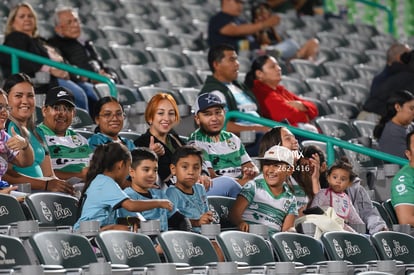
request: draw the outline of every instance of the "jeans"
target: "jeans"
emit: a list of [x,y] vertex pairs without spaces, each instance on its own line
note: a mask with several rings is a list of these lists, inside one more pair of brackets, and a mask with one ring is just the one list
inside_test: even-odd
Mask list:
[[72,92],[75,98],[75,103],[76,107],[82,108],[89,111],[88,100],[86,93],[81,87],[72,81],[59,78],[58,79],[58,84],[63,87],[66,88]]

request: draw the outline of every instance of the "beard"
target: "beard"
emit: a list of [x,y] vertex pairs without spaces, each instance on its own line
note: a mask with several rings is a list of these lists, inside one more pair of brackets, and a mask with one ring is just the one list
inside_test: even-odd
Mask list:
[[209,136],[215,136],[220,135],[218,134],[222,131],[221,130],[215,131],[209,131],[206,127],[205,128],[203,124],[199,124],[201,125],[199,127],[201,132]]

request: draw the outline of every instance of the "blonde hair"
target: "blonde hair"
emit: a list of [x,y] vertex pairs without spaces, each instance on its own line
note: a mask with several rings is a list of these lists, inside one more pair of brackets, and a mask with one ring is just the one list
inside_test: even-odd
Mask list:
[[6,36],[14,31],[13,24],[16,17],[16,15],[18,11],[21,7],[25,7],[29,9],[33,16],[35,21],[35,27],[32,34],[33,37],[37,37],[39,35],[38,32],[38,21],[36,12],[30,4],[26,2],[22,2],[14,7],[9,13],[7,20],[5,31]]

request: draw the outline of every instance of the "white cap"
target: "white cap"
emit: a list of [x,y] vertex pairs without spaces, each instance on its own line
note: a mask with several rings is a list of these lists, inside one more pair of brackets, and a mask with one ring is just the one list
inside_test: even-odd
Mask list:
[[258,158],[256,159],[265,160],[270,160],[284,162],[291,166],[292,167],[294,167],[294,152],[287,148],[282,146],[276,145],[267,150],[262,158]]

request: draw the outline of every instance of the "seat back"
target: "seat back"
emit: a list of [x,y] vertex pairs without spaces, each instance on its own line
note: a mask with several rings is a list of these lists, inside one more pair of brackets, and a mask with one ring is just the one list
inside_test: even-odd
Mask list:
[[360,234],[351,232],[340,231],[324,232],[321,237],[321,241],[324,247],[329,260],[337,260],[342,261],[347,260],[354,264],[363,264],[369,261],[377,260],[376,253],[374,248],[366,237]]
[[372,201],[373,206],[375,206],[383,220],[386,222],[388,228],[391,229],[392,229],[392,225],[393,223],[389,217],[386,210],[384,208],[382,204],[376,201]]
[[329,99],[328,98],[327,103],[331,108],[334,112],[336,114],[345,119],[354,119],[359,114],[360,110],[358,106],[354,103],[349,101],[337,99]]
[[383,231],[373,234],[371,237],[372,242],[381,260],[395,260],[403,262],[405,264],[414,264],[414,237],[410,235],[404,233],[392,231]]
[[226,261],[231,261],[244,262],[251,266],[260,266],[270,262],[274,262],[273,253],[271,248],[266,242],[264,238],[258,235],[240,231],[230,230],[228,231],[223,231],[216,237],[217,241],[221,248],[225,257]]
[[343,94],[343,92],[339,85],[332,81],[330,81],[319,79],[310,78],[305,80],[311,91],[318,94],[319,99],[324,100],[331,99],[329,98],[337,97]]
[[398,224],[398,219],[394,208],[391,202],[391,199],[388,199],[382,203],[383,206],[388,215],[388,216],[392,222],[392,224]]
[[94,122],[87,111],[84,109],[76,107],[75,110],[75,116],[73,119],[71,126],[73,128],[89,128],[93,127],[94,123]]
[[154,247],[151,239],[147,235],[125,231],[110,230],[101,232],[99,234],[95,239],[102,252],[103,255],[107,261],[113,264],[125,264],[131,267],[142,267],[148,264],[161,262],[159,257]]
[[305,265],[309,265],[317,263],[315,262],[325,261],[327,260],[324,255],[322,244],[317,240],[311,236],[303,234],[290,232],[279,232],[272,235],[270,239],[271,242],[276,255],[279,261],[286,262],[291,262],[291,261],[303,263]]
[[358,138],[356,133],[347,121],[336,119],[323,117],[319,117],[321,118],[316,119],[315,123],[321,130],[323,134],[330,136],[339,138],[347,141],[354,138]]
[[10,236],[0,234],[0,270],[5,269],[11,269],[18,265],[30,265],[31,263],[30,259],[23,245],[22,241],[18,238]]
[[235,201],[235,198],[228,197],[222,196],[208,196],[208,199],[209,209],[213,214],[214,221],[215,223],[219,223],[221,226],[221,230],[236,229],[236,226],[230,221],[229,216],[229,212]]
[[77,219],[78,203],[78,199],[74,197],[67,195],[59,193],[45,192],[39,193],[33,193],[26,197],[26,203],[32,213],[33,218],[39,221],[40,225],[55,226],[72,226],[76,223]]
[[215,249],[209,239],[206,237],[197,233],[184,231],[177,231],[173,230],[171,231],[162,232],[157,239],[163,250],[166,258],[168,262],[179,263],[185,263],[191,266],[201,266],[211,262],[217,262],[218,258]]
[[7,194],[0,194],[0,225],[7,225],[14,222],[26,220],[26,217],[20,204],[15,197],[12,196]]
[[94,251],[87,238],[81,235],[67,232],[47,231],[37,233],[29,238],[29,242],[41,264],[50,265],[60,265],[66,268],[79,268],[85,265],[89,265],[91,263],[97,262],[97,258]]

